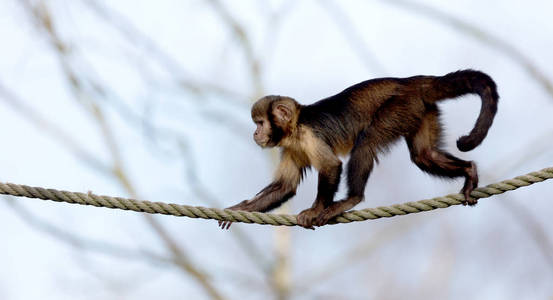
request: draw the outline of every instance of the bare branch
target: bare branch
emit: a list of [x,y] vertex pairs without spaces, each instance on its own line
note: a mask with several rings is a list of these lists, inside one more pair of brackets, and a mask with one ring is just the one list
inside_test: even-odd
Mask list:
[[[310,289],[337,275],[348,267],[367,257],[374,252],[377,248],[415,228],[421,224],[413,224],[414,220],[399,220],[395,223],[391,224],[373,235],[370,239],[353,247],[345,254],[341,254],[329,263],[318,269],[310,272],[301,278],[296,285],[295,292],[300,293],[305,293]],[[415,222],[425,222],[427,219],[418,218]]]
[[[505,176],[509,172],[518,168],[525,164],[528,164],[532,159],[536,159],[541,155],[552,152],[550,140],[553,140],[553,131],[547,131],[540,134],[528,142],[517,148],[516,150],[512,151],[502,159],[497,160],[489,169],[494,170],[493,174],[490,178],[492,181]],[[531,147],[527,146],[531,144]]]
[[[287,14],[296,7],[300,2],[294,0],[290,0],[283,3],[279,9],[272,13],[270,15],[267,19],[267,24],[268,31],[264,34],[263,45],[263,49],[259,55],[263,55],[263,60],[267,66],[273,58],[276,48],[279,48],[274,46],[278,43],[278,37],[281,31],[282,25]],[[265,4],[270,2],[262,1],[257,3]]]
[[[553,244],[545,230],[537,220],[529,209],[524,206],[517,203],[510,198],[508,198],[499,206],[510,213],[515,216],[514,221],[519,223],[521,227],[529,233],[528,237],[532,240],[541,251],[549,267],[553,272]],[[550,149],[550,141],[553,136],[553,132],[544,132],[527,144],[532,146],[529,150],[527,145],[520,149],[517,149],[507,156],[507,159],[503,159],[496,161],[490,170],[495,170],[493,175],[488,175],[489,180],[493,181],[504,176],[509,171],[518,167],[524,163],[528,163],[528,159],[532,157],[536,157]],[[514,157],[520,157],[517,159],[511,159]],[[519,154],[524,153],[524,155]]]
[[[69,59],[70,54],[69,49],[61,39],[56,31],[46,4],[42,1],[40,6],[33,6],[30,2],[24,1],[24,4],[35,19],[38,25],[48,33],[49,39],[58,55],[60,63],[76,99],[80,99],[79,103],[84,106],[96,121],[101,130],[105,142],[111,154],[113,163],[111,173],[127,191],[133,198],[139,198],[123,168],[123,162],[117,144],[110,127],[104,117],[102,109],[98,105],[92,101],[88,100],[87,93],[78,77],[70,68]],[[186,256],[184,252],[170,236],[166,230],[150,215],[145,215],[146,220],[162,240],[173,256],[173,262],[182,270],[187,274],[194,278],[204,289],[211,298],[216,299],[224,299],[221,295],[208,279],[207,275],[192,264],[192,263]],[[83,97],[88,101],[82,101]]]
[[[184,250],[175,242],[165,228],[151,215],[145,214],[144,216],[147,222],[158,235],[173,255],[173,262],[183,270],[187,274],[195,278],[212,299],[225,299],[210,281],[204,272],[199,270],[185,254]],[[101,108],[94,104],[94,115],[99,125],[102,129],[103,136],[107,145],[110,150],[114,164],[113,172],[119,182],[132,197],[139,198],[137,193],[134,187],[130,181],[123,168],[123,162],[116,142],[110,127],[107,123],[107,121],[103,116]]]
[[78,158],[94,169],[101,172],[109,172],[109,168],[105,163],[100,160],[93,154],[89,152],[68,134],[59,127],[45,118],[29,106],[24,101],[9,90],[0,82],[0,98],[19,114],[42,132],[50,135],[66,147]]
[[141,260],[145,259],[156,264],[164,263],[165,264],[170,262],[170,258],[165,258],[148,250],[135,250],[112,244],[100,241],[96,241],[83,238],[69,231],[54,225],[40,218],[29,211],[10,196],[3,196],[7,203],[21,220],[35,230],[42,232],[54,238],[80,250],[97,252],[122,259]]
[[519,220],[519,223],[522,227],[530,236],[542,254],[544,259],[553,275],[553,244],[548,236],[550,236],[534,215],[525,207],[517,202],[519,201],[511,201],[512,197],[508,199],[504,199],[501,206],[504,206],[514,217],[514,219]]
[[546,74],[541,71],[537,65],[533,63],[531,59],[513,45],[474,25],[450,14],[430,6],[412,1],[398,0],[387,0],[380,3],[392,4],[429,18],[448,26],[455,30],[467,35],[497,50],[505,55],[524,68],[531,77],[533,78],[542,86],[549,96],[553,98],[553,82],[549,80]]
[[180,86],[188,91],[200,96],[210,92],[218,94],[225,97],[230,100],[237,99],[245,99],[244,95],[220,86],[205,82],[201,83],[193,81],[187,71],[184,70],[181,63],[176,60],[157,45],[158,44],[141,31],[135,26],[123,15],[108,9],[94,0],[81,0],[98,16],[110,24],[134,45],[140,45],[146,49],[150,57],[154,57],[158,59],[163,66],[172,74],[177,77]]
[[[180,141],[179,145],[186,167],[185,171],[189,186],[192,188],[194,194],[208,204],[216,207],[221,205],[220,203],[201,182],[198,176],[197,167],[189,146],[185,141]],[[233,228],[232,232],[236,237],[245,252],[250,256],[251,260],[257,264],[262,269],[268,272],[267,266],[268,266],[267,260],[265,256],[248,236],[239,228]]]
[[[454,235],[450,233],[454,231],[447,218],[443,218],[442,225],[441,235],[433,248],[433,252],[428,254],[428,266],[421,276],[422,278],[419,282],[417,290],[412,292],[414,295],[418,295],[418,299],[446,299],[449,286],[451,284],[452,274],[455,269],[456,251],[455,244],[456,240]],[[440,287],[440,289],[435,289],[436,285]]]
[[253,99],[257,98],[263,95],[264,88],[261,77],[261,65],[255,54],[252,43],[243,26],[235,19],[224,5],[218,0],[208,0],[208,1],[226,24],[230,27],[234,35],[239,42],[242,48],[250,69],[250,74],[254,90]]
[[370,51],[368,45],[363,41],[365,40],[361,33],[355,28],[355,26],[340,5],[332,0],[326,0],[318,2],[327,12],[330,15],[337,26],[342,32],[349,43],[352,49],[363,62],[368,71],[372,71],[378,74],[386,74],[386,68],[376,59],[376,55]]

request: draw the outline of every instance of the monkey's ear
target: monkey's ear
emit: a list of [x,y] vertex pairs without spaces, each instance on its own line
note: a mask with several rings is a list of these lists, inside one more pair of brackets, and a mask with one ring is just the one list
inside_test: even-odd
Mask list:
[[275,118],[275,122],[279,125],[283,126],[288,124],[292,119],[294,111],[293,110],[289,103],[282,102],[277,104],[276,104],[274,108],[273,109],[273,114]]

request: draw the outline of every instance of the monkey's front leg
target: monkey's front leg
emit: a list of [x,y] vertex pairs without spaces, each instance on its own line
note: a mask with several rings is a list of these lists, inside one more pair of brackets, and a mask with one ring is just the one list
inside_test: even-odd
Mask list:
[[346,211],[352,208],[363,200],[366,183],[374,164],[374,158],[370,155],[375,152],[371,146],[371,139],[357,141],[356,145],[352,151],[348,162],[347,171],[348,195],[346,199],[334,202],[325,209],[314,222],[314,226],[322,226],[326,224],[332,219]]
[[338,161],[335,165],[322,168],[319,172],[318,187],[318,191],[316,199],[311,208],[304,210],[298,215],[297,220],[298,225],[308,229],[314,229],[313,225],[315,221],[321,214],[328,207],[332,204],[334,196],[338,188],[342,169],[341,162]]
[[[281,181],[275,181],[262,190],[251,200],[245,200],[233,206],[227,208],[227,209],[236,210],[252,211],[265,212],[276,208],[295,195],[296,185],[295,185]],[[227,221],[219,221],[219,226],[223,229],[228,229],[233,222]]]

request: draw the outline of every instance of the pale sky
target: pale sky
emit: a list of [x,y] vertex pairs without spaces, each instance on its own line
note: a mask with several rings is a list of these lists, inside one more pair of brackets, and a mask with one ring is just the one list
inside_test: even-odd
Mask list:
[[[124,103],[138,116],[148,116],[156,130],[174,131],[186,137],[200,180],[224,207],[252,196],[271,180],[272,164],[266,152],[258,148],[250,137],[254,127],[248,116],[253,83],[240,45],[210,5],[200,1],[111,1],[107,6],[123,15],[176,61],[163,63],[151,57],[159,54],[146,45],[134,46],[81,1],[47,1],[61,36],[75,45],[73,70],[87,74],[110,88],[118,98],[101,100],[125,162],[125,168],[143,199],[211,206],[197,198],[188,182],[190,162],[184,160],[175,144],[161,138],[158,144],[151,142],[149,128],[122,116],[114,103]],[[306,104],[334,94],[359,81],[382,76],[440,75],[460,69],[473,68],[489,73],[497,83],[501,97],[497,116],[484,144],[466,154],[455,149],[455,139],[471,130],[479,110],[479,101],[474,95],[442,103],[446,150],[478,163],[482,185],[553,166],[553,152],[548,146],[553,135],[553,97],[510,55],[452,27],[401,6],[380,1],[335,1],[320,5],[315,1],[224,1],[225,6],[246,29],[258,59],[262,62],[261,81],[265,93],[291,96]],[[553,295],[553,270],[516,215],[502,206],[505,200],[526,208],[550,242],[553,238],[550,197],[553,185],[548,182],[483,201],[475,208],[458,207],[406,217],[321,228],[313,232],[297,228],[291,229],[292,280],[299,283],[364,241],[378,245],[374,253],[356,261],[350,268],[292,295],[294,299],[366,299],[423,297],[450,299],[550,299]],[[207,299],[203,289],[176,268],[79,250],[28,225],[6,201],[0,201],[0,299],[183,299]],[[97,125],[74,99],[60,69],[58,58],[18,1],[0,0],[0,82],[48,121],[61,128],[88,150],[110,164],[110,155]],[[129,196],[113,179],[85,165],[65,147],[10,106],[0,94],[1,181],[118,196]],[[417,1],[463,20],[506,42],[529,58],[549,80],[553,80],[553,24],[550,17],[553,6],[551,1]],[[271,295],[260,274],[228,232],[219,231],[215,222],[161,216],[157,218],[195,261],[212,275],[213,283],[235,299],[257,299]],[[105,242],[137,250],[149,249],[165,255],[167,251],[139,214],[26,199],[14,200],[37,217],[87,239]],[[422,173],[411,163],[403,140],[381,159],[371,176],[361,208],[418,200],[458,192],[462,181],[443,181]],[[181,89],[174,78],[218,84],[243,96],[231,101],[213,92],[203,99]],[[237,224],[259,246],[269,250],[265,256],[273,258],[274,227]],[[316,191],[316,173],[311,171],[291,203],[293,214],[311,205]],[[237,120],[236,128],[219,126],[218,113]],[[283,8],[287,16],[271,24],[268,12]],[[439,294],[424,290],[442,277]]]

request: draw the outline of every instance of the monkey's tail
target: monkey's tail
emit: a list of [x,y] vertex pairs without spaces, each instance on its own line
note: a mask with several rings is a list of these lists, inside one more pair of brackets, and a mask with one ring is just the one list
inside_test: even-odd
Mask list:
[[436,77],[433,86],[432,100],[436,101],[449,98],[454,98],[462,95],[471,93],[478,94],[482,101],[480,113],[473,128],[469,134],[461,137],[457,141],[457,146],[460,151],[469,151],[480,145],[483,140],[486,136],[496,114],[499,97],[495,83],[490,76],[482,72],[473,70],[460,70],[462,71],[453,72],[441,77]]

